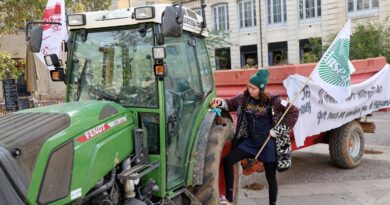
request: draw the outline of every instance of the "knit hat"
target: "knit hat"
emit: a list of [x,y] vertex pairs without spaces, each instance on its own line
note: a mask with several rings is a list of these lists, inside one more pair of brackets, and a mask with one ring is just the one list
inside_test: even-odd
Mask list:
[[258,72],[250,77],[249,82],[259,88],[260,90],[264,90],[268,81],[269,73],[269,71],[264,69],[260,69]]

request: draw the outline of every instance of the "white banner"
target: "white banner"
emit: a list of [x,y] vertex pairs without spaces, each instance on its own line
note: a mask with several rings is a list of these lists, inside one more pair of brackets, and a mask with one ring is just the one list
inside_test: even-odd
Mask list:
[[[38,54],[39,59],[44,63],[43,56],[50,54],[56,54],[61,60],[61,50],[62,42],[68,38],[66,24],[65,9],[65,5],[64,0],[49,0],[45,9],[43,17],[43,21],[48,22],[56,22],[61,23],[61,25],[53,24],[49,24],[43,25],[43,32],[41,50]],[[53,65],[49,69],[53,70]]]
[[[305,138],[326,131],[339,127],[348,122],[382,108],[390,107],[390,83],[388,82],[390,78],[390,66],[386,65],[383,69],[370,78],[361,83],[357,84],[351,86],[351,95],[343,102],[337,102],[318,85],[310,81],[304,88],[298,97],[293,103],[299,110],[299,116],[296,124],[294,128],[294,134],[297,147],[304,145]],[[306,77],[298,75],[290,75],[283,83],[285,88],[286,88],[289,99],[294,99],[295,95],[303,87]]]

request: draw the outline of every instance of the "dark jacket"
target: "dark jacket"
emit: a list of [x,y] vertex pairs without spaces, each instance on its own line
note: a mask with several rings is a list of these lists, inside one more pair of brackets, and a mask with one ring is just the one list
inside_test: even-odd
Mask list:
[[[254,122],[252,118],[254,117],[247,114],[242,115],[241,122],[236,122],[239,127],[236,131],[236,137],[240,139],[240,143],[238,147],[252,154],[252,155],[256,155],[261,146],[265,141],[268,136],[269,130],[276,125],[283,114],[289,105],[287,102],[282,102],[281,98],[277,96],[273,96],[267,105],[259,105],[259,108],[265,110],[273,110],[271,111],[266,111],[269,112],[269,116],[267,119],[268,114],[261,117],[261,120],[268,121],[269,127],[266,123],[259,121],[256,122],[261,124],[265,130],[259,130],[260,136],[256,136],[256,138],[254,138],[253,134],[249,133],[252,128],[255,125],[249,124]],[[237,96],[230,99],[225,100],[222,107],[231,112],[237,111],[237,116],[240,116],[243,110],[243,104],[247,105],[246,106],[245,112],[248,113],[247,109],[248,110],[256,100],[245,94],[242,94]],[[286,132],[294,126],[298,117],[299,111],[294,105],[290,109],[283,119],[278,127],[283,127]],[[273,137],[267,144],[265,148],[259,158],[262,162],[270,162],[275,161],[276,151],[275,139]],[[247,106],[249,102],[250,106]]]

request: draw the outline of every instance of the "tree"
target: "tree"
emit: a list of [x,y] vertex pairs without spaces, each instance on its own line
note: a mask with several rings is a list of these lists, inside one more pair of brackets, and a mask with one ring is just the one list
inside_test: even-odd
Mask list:
[[22,0],[18,1],[10,0],[4,0],[0,2],[0,13],[2,24],[0,28],[0,36],[3,34],[10,34],[15,33],[19,30],[23,29],[26,21],[38,20],[42,17],[43,11],[47,1],[45,0]]
[[310,42],[303,47],[309,51],[307,52],[305,52],[303,56],[303,62],[305,63],[309,63],[318,62],[323,52],[322,42],[321,38],[310,38],[309,37],[308,42]]
[[0,51],[0,80],[3,80],[9,78],[15,79],[16,78],[22,74],[21,70],[17,67],[18,62],[12,59],[11,56],[6,53],[7,52]]
[[230,32],[228,31],[222,31],[214,30],[209,32],[209,36],[210,37],[206,38],[206,45],[209,51],[211,65],[213,70],[215,70],[215,48],[226,47],[230,46],[231,45],[230,38]]
[[[48,0],[21,0],[17,1],[13,0],[2,0],[0,3],[0,21],[2,25],[0,27],[0,38],[4,34],[11,34],[15,33],[24,28],[25,23],[31,21],[40,21],[42,18],[43,12],[47,4]],[[111,0],[65,0],[66,8],[78,12],[85,11],[89,11],[104,10],[109,8],[111,4]]]
[[[386,24],[387,20],[383,22],[372,22],[365,24],[359,24],[354,30],[351,36],[350,41],[350,60],[361,59],[383,56],[388,60],[390,59],[390,25]],[[320,40],[319,42],[311,41],[309,47],[317,52],[309,52],[304,55],[304,63],[313,62],[318,62],[322,55],[330,45],[336,37],[336,33],[332,33],[328,35],[322,41],[326,43],[321,44]],[[319,52],[318,48],[322,46],[322,52]]]
[[355,30],[351,37],[350,50],[350,59],[361,59],[373,57],[383,56],[390,60],[390,26],[383,23],[370,23],[365,25],[358,25]]

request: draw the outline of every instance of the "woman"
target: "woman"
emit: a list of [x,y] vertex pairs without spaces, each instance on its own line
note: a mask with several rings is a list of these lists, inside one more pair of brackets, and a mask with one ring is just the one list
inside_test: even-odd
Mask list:
[[294,106],[292,106],[281,122],[279,126],[274,127],[284,113],[288,106],[288,103],[276,96],[271,97],[263,91],[268,83],[269,71],[263,69],[251,76],[247,84],[247,90],[242,94],[230,99],[224,100],[220,98],[214,98],[211,102],[212,106],[218,106],[229,111],[238,111],[238,118],[235,138],[240,140],[230,153],[225,157],[223,161],[226,189],[226,201],[222,203],[227,204],[233,201],[233,182],[234,176],[233,165],[244,159],[250,158],[254,158],[259,150],[266,140],[269,135],[273,136],[268,142],[260,155],[258,159],[264,164],[266,178],[269,186],[269,205],[275,205],[277,198],[277,186],[276,173],[277,169],[276,152],[276,137],[288,132],[294,126],[298,116],[298,109]]

